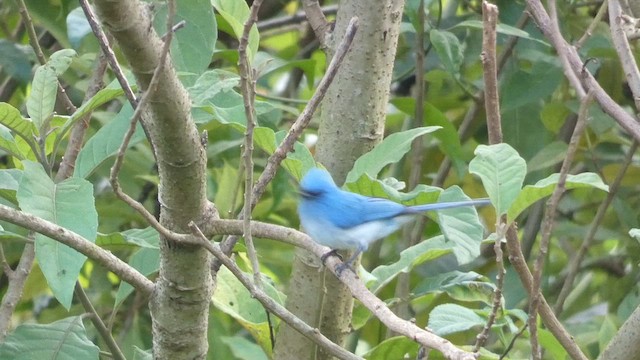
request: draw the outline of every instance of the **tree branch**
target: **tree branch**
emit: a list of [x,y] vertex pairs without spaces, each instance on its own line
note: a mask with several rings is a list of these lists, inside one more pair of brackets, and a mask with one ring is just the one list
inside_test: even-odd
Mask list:
[[92,259],[117,275],[124,281],[130,284],[139,291],[148,296],[153,290],[154,285],[150,280],[133,268],[118,258],[110,252],[103,249],[79,235],[56,224],[40,218],[20,211],[4,205],[0,204],[0,219],[36,232],[42,234],[70,247]]

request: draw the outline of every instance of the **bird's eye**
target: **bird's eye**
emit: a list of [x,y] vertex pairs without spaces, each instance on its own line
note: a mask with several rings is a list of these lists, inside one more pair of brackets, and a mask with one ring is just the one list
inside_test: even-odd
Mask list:
[[315,198],[319,196],[321,192],[319,191],[312,191],[308,190],[300,189],[300,194],[303,198],[308,199],[310,199]]

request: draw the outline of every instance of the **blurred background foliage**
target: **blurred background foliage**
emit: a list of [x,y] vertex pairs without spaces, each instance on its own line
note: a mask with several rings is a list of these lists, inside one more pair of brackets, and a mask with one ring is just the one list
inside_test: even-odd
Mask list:
[[[425,126],[443,126],[443,130],[425,136],[421,183],[445,188],[458,184],[471,197],[486,196],[478,180],[469,175],[468,164],[477,145],[488,143],[482,106],[481,17],[480,1],[426,1],[425,69],[415,69],[418,0],[406,0],[385,132],[389,134],[409,129],[415,109],[415,71],[425,71]],[[202,18],[202,8],[211,8],[209,1],[179,1],[179,16],[187,21],[185,28],[178,31],[172,54],[183,81],[192,95],[194,120],[208,135],[208,191],[223,218],[235,218],[242,205],[241,148],[244,116],[237,75],[237,29],[248,9],[230,0],[214,0],[215,18]],[[554,52],[524,12],[523,1],[496,1],[500,11],[498,54],[502,59],[499,76],[504,138],[527,162],[526,184],[532,184],[559,170],[580,107]],[[587,355],[595,357],[640,302],[638,281],[639,243],[628,232],[638,226],[638,161],[634,158],[582,264],[560,317]],[[258,125],[270,130],[259,136],[254,160],[259,174],[274,143],[297,117],[324,73],[328,61],[305,22],[288,18],[301,10],[297,1],[266,0],[260,12],[257,32],[251,36],[257,77]],[[492,244],[487,244],[482,256],[461,268],[451,252],[439,253],[412,264],[410,304],[418,325],[438,326],[437,314],[455,314],[458,327],[451,331],[434,329],[458,344],[472,344],[490,308],[495,272]],[[147,227],[138,214],[116,199],[107,183],[113,148],[121,141],[111,133],[100,133],[109,125],[127,122],[131,112],[118,94],[111,94],[95,110],[76,172],[93,182],[99,221],[98,243],[148,275],[157,269],[157,235],[152,232],[131,233],[131,229]],[[46,55],[69,47],[78,53],[60,79],[74,104],[81,105],[99,48],[75,0],[26,0],[27,5]],[[218,310],[210,312],[210,359],[265,359],[264,313],[232,277],[221,273],[214,302]],[[110,325],[125,354],[132,357],[136,348],[151,348],[150,319],[145,299],[121,285],[116,277],[88,260],[79,277],[99,313]],[[560,204],[543,279],[543,293],[553,305],[563,284],[568,263],[580,247],[605,192],[588,187],[567,192]],[[0,9],[0,100],[26,113],[25,106],[37,62],[15,2],[5,2]],[[632,140],[594,104],[571,173],[595,172],[609,185],[619,171]],[[608,24],[603,20],[578,49],[587,66],[614,100],[634,113],[633,102],[610,38]],[[75,300],[69,312],[57,303],[37,265],[30,275],[14,318],[15,325],[35,322],[45,324],[85,312]],[[124,190],[157,214],[156,187],[158,181],[152,152],[143,136],[138,136],[127,154],[120,178]],[[488,358],[503,353],[526,321],[527,297],[516,275],[507,265],[503,308],[486,347]],[[372,359],[394,358],[391,351],[417,353],[417,345],[406,339],[392,337],[364,308],[356,307],[350,347]],[[281,169],[252,215],[257,220],[298,228],[296,179]],[[268,277],[275,297],[284,300],[294,249],[277,241],[257,240],[262,272]],[[558,1],[561,28],[567,40],[578,41],[602,4],[598,1]],[[517,218],[519,231],[526,257],[536,258],[543,204],[537,203]],[[401,234],[395,234],[372,247],[362,262],[368,271],[398,261]],[[24,243],[8,235],[1,240],[5,258],[13,267],[18,261]],[[412,165],[410,157],[387,167],[381,176],[407,180]],[[542,331],[540,340],[548,358],[563,358],[567,355],[551,336]],[[529,345],[526,333],[515,340],[509,358],[528,358]],[[394,280],[377,288],[378,296],[394,305]],[[6,171],[0,179],[2,203],[13,204]],[[22,168],[17,160],[0,150],[0,169]],[[486,228],[492,233],[496,217],[490,208],[479,209]],[[317,124],[313,123],[301,139],[312,154]],[[156,16],[160,34],[164,33],[163,3],[155,3],[151,13]],[[435,237],[441,232],[436,223],[428,222],[422,238]],[[91,324],[86,321],[88,337],[101,347],[102,343]],[[237,261],[249,269],[242,244],[237,246]],[[324,0],[330,21],[338,4]],[[4,230],[25,235],[24,230],[2,222]],[[64,106],[56,104],[57,114],[68,115]],[[1,277],[0,291],[6,292],[7,278]],[[66,143],[64,139],[57,155],[59,161]],[[106,84],[114,79],[109,72]]]

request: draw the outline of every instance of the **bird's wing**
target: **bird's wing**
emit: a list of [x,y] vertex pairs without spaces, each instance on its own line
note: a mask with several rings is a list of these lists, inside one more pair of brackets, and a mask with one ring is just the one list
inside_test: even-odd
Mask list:
[[331,215],[333,223],[339,227],[345,229],[360,225],[364,223],[392,218],[405,213],[406,207],[402,205],[385,199],[377,198],[372,198],[350,193],[346,193],[349,195],[341,194],[340,201],[333,201],[332,207],[334,210]]

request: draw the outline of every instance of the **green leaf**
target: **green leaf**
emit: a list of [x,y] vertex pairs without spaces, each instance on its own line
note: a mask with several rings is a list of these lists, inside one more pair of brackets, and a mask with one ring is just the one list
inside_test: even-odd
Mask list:
[[435,307],[430,313],[428,323],[428,328],[433,331],[436,335],[443,336],[458,332],[465,331],[475,327],[483,327],[486,321],[472,310],[456,304],[443,304]]
[[[434,132],[433,136],[439,140],[439,145],[444,153],[451,158],[460,176],[462,175],[465,170],[466,165],[462,159],[462,148],[457,130],[450,120],[437,108],[428,102],[424,102],[424,109],[423,120],[425,125],[434,126],[438,126],[443,128],[439,131]],[[415,116],[415,98],[406,97],[404,98],[395,98],[390,101],[396,108],[410,116]]]
[[445,292],[452,298],[457,300],[470,302],[481,301],[488,305],[492,304],[495,287],[495,285],[489,282],[483,281],[483,276],[474,272],[467,272],[453,271],[422,279],[420,282],[411,292],[416,298],[427,294]]
[[[123,106],[120,112],[112,121],[101,127],[95,135],[89,139],[78,155],[73,176],[79,178],[86,178],[101,164],[106,160],[117,153],[125,133],[128,131],[133,110],[128,103]],[[129,148],[145,139],[145,135],[139,122],[134,133],[129,143]]]
[[237,359],[265,360],[269,360],[269,357],[265,353],[265,352],[258,344],[254,343],[243,337],[239,336],[223,336],[220,340],[230,349],[233,355]]
[[22,175],[22,170],[16,169],[0,169],[0,196],[10,201],[15,204],[17,204],[16,192],[17,192]]
[[71,64],[73,60],[77,55],[76,51],[72,49],[62,49],[52,54],[48,60],[46,65],[52,68],[55,72],[57,76],[61,76],[68,69]]
[[[198,75],[207,69],[211,61],[217,38],[218,31],[213,9],[209,0],[192,0],[188,1],[178,1],[174,23],[186,20],[186,25],[178,31],[174,33],[171,45],[171,56],[175,68],[179,71]],[[167,11],[165,2],[160,4],[156,6],[156,11],[154,25],[159,34],[167,33],[166,20]]]
[[20,325],[11,333],[7,337],[0,347],[0,358],[18,360],[49,359],[99,359],[99,348],[89,340],[80,316],[66,318],[49,324],[26,324]]
[[378,174],[386,165],[397,162],[411,149],[411,144],[414,139],[427,133],[434,132],[442,127],[436,126],[430,126],[412,129],[392,134],[388,136],[379,144],[373,149],[356,160],[354,166],[348,174],[345,183],[356,182],[362,175],[366,174],[375,178]]
[[0,123],[28,142],[34,142],[33,136],[38,134],[38,130],[31,120],[23,118],[20,113],[19,110],[7,103],[0,102]]
[[[217,287],[212,299],[215,307],[234,318],[244,329],[250,333],[255,340],[267,354],[271,355],[271,344],[269,334],[269,328],[264,308],[249,292],[231,272],[224,267],[219,270],[217,280],[218,280]],[[267,282],[263,282],[265,292],[273,299],[280,304],[284,304],[284,298],[276,289]]]
[[[233,0],[211,0],[214,7],[226,22],[231,31],[230,34],[235,36],[239,40],[242,36],[244,25],[249,16],[250,10],[246,2]],[[248,50],[249,62],[253,62],[252,61],[257,52],[259,43],[259,34],[255,23],[249,34]],[[225,26],[219,23],[221,30],[230,30]]]
[[[159,270],[160,262],[160,251],[156,248],[141,248],[133,254],[128,263],[131,266],[143,275],[147,276],[156,272]],[[121,282],[115,297],[115,305],[118,305],[128,297],[134,290],[132,286],[125,282]]]
[[[24,160],[24,171],[17,194],[17,198],[20,206],[23,211],[55,223],[80,235],[88,241],[94,242],[97,234],[98,219],[93,196],[93,185],[84,179],[72,178],[56,184],[49,178],[40,164]],[[84,255],[58,242],[38,233],[36,237],[36,257],[51,289],[58,300],[66,309],[70,308],[75,283],[86,258]]]
[[411,340],[404,336],[397,336],[386,339],[364,354],[364,357],[368,360],[378,360],[401,359],[415,359],[419,348],[419,346],[416,342]]
[[445,240],[444,236],[435,236],[437,237],[425,240],[411,247],[404,250],[400,254],[400,258],[397,262],[387,265],[378,266],[371,273],[371,279],[367,281],[367,286],[373,293],[377,293],[381,289],[398,275],[403,272],[407,273],[416,266],[425,262],[433,260],[451,252],[454,244]]
[[[560,175],[557,173],[539,181],[533,185],[527,185],[519,194],[512,205],[508,210],[508,222],[514,221],[525,209],[541,199],[552,194],[557,184]],[[565,188],[568,190],[580,188],[593,188],[608,192],[609,188],[597,174],[588,172],[575,175],[569,174],[566,179]]]
[[[445,209],[437,211],[440,227],[447,240],[454,242],[457,246],[452,248],[459,265],[467,264],[477,258],[480,254],[480,247],[481,243],[484,238],[484,228],[478,217],[475,207],[470,206],[451,209]],[[456,201],[469,199],[458,186],[453,186],[440,194],[439,202]]]
[[451,32],[434,29],[430,30],[430,40],[439,58],[447,71],[457,77],[459,74],[459,70],[463,60],[463,55],[462,46],[456,36]]
[[36,70],[32,84],[32,88],[26,103],[27,111],[32,121],[41,133],[42,127],[53,114],[56,98],[57,88],[58,84],[56,71],[53,67],[45,65],[40,67]]
[[544,62],[536,62],[532,68],[527,71],[521,69],[512,73],[501,82],[502,87],[500,100],[501,106],[501,111],[503,114],[509,111],[531,103],[536,103],[552,94],[558,87],[563,78],[561,65],[555,64],[551,64]]
[[[511,36],[514,36],[528,40],[535,41],[546,46],[550,46],[547,42],[534,38],[530,34],[523,30],[506,24],[497,24],[496,31],[498,33]],[[451,29],[454,29],[460,27],[472,28],[480,30],[484,29],[483,28],[483,23],[478,20],[467,20],[459,23],[452,27]]]
[[214,69],[205,72],[196,80],[195,84],[188,89],[192,101],[195,106],[201,106],[208,105],[210,100],[220,93],[223,92],[233,91],[234,88],[238,86],[240,79],[237,74],[224,70],[218,69]]
[[[297,141],[294,145],[294,151],[289,153],[282,163],[282,167],[295,177],[298,179],[309,169],[315,166],[315,160],[307,147]],[[272,155],[285,138],[287,133],[283,131],[276,133],[269,128],[263,127],[256,127],[254,133],[254,139],[256,146],[257,146],[269,154]]]
[[476,157],[470,162],[469,169],[470,172],[480,177],[485,188],[498,215],[502,215],[506,213],[514,202],[521,190],[526,172],[526,163],[510,145],[503,143],[487,146],[481,145],[476,148],[475,153]]
[[90,25],[85,16],[82,7],[78,7],[69,12],[66,19],[67,31],[69,41],[74,48],[79,48],[81,44],[82,39],[87,35],[92,33]]
[[30,47],[13,43],[4,39],[0,39],[0,65],[6,74],[20,83],[24,85],[28,83],[31,79],[31,69],[32,67],[28,56],[29,52],[27,49],[31,50]]
[[568,146],[565,142],[559,141],[555,141],[546,145],[534,156],[530,160],[527,165],[528,173],[547,168],[562,162],[566,156],[566,151]]
[[21,160],[22,160],[26,157],[22,152],[21,148],[19,147],[11,133],[4,125],[0,125],[0,148],[8,153],[8,154]]
[[134,354],[132,359],[135,360],[153,360],[153,353],[151,349],[147,350],[140,349],[139,347],[135,346],[134,347]]

